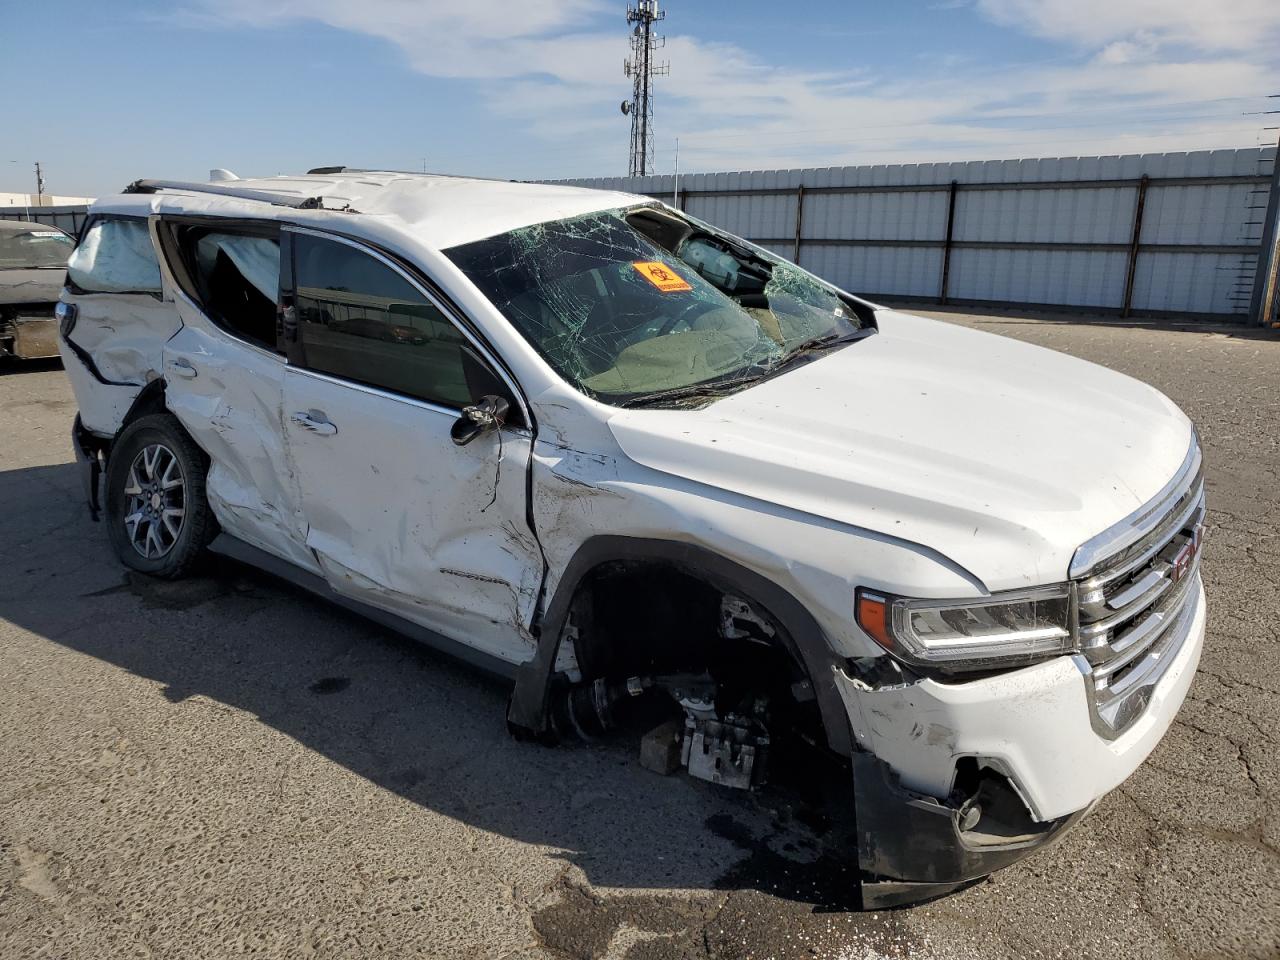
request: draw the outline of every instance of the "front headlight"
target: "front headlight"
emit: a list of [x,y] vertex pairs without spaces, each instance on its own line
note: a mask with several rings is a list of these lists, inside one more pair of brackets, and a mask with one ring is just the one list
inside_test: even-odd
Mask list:
[[1073,651],[1074,643],[1071,627],[1070,587],[1066,584],[1021,591],[1004,592],[983,598],[938,601],[897,597],[860,588],[855,602],[859,625],[885,649],[909,663],[952,671],[971,671],[1023,665]]

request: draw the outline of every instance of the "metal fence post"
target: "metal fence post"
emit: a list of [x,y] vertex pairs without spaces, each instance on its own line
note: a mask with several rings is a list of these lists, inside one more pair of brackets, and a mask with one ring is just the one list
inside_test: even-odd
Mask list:
[[1125,319],[1131,315],[1132,301],[1135,282],[1137,260],[1139,252],[1146,196],[1150,178],[1144,174],[1139,183],[1137,189],[1132,235],[1128,255],[1126,279],[1120,316]]
[[943,252],[942,272],[940,286],[939,303],[945,306],[948,302],[950,267],[951,256],[953,245],[954,223],[958,185],[958,181],[952,180],[950,186],[948,197],[948,207],[946,229]]
[[1280,270],[1280,142],[1278,142],[1275,155],[1272,161],[1273,169],[1261,243],[1259,251],[1250,307],[1250,320],[1254,325],[1269,326],[1276,318],[1277,296],[1280,279],[1277,275]]
[[804,202],[805,198],[805,188],[803,184],[797,186],[796,197],[796,210],[793,255],[793,262],[799,264],[802,239]]

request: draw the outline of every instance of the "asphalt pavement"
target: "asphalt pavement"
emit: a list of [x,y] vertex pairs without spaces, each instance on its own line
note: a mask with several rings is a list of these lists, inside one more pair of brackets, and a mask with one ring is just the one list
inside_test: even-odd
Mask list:
[[[851,911],[849,854],[832,847],[821,820],[785,794],[747,795],[643,770],[628,745],[546,748],[513,742],[503,725],[507,691],[497,683],[253,570],[223,561],[201,578],[171,584],[126,574],[84,507],[68,439],[75,399],[58,363],[0,366],[0,958],[444,957],[457,958],[665,958],[814,957],[840,959],[1280,957],[1280,412],[1280,337],[1238,328],[947,313],[938,316],[1075,354],[1151,382],[1196,420],[1208,455],[1209,535],[1203,569],[1211,605],[1206,649],[1188,703],[1151,758],[1056,846],[963,892],[917,908],[875,913]],[[1087,433],[1062,439],[1088,456]]]

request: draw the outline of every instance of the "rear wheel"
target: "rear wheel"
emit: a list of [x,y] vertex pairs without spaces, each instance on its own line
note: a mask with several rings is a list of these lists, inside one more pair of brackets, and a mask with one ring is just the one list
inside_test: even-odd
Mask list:
[[205,497],[206,458],[174,417],[166,413],[141,417],[125,429],[112,449],[107,476],[106,513],[110,540],[121,562],[130,568],[158,577],[173,579],[191,573],[217,528]]

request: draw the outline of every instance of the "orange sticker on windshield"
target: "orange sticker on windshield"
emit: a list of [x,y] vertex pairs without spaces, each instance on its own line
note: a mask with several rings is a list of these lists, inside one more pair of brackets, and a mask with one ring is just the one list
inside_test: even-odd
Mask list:
[[661,262],[634,262],[633,266],[641,275],[662,292],[680,292],[692,290],[691,285],[683,278],[673,270]]

